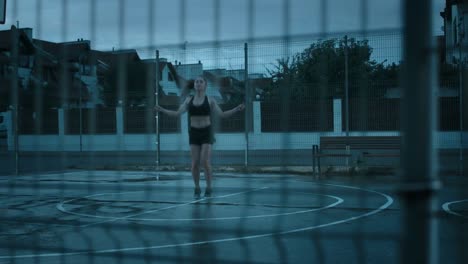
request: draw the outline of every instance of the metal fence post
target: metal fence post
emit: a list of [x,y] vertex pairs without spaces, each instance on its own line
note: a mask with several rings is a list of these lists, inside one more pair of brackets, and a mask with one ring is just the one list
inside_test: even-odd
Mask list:
[[245,143],[244,160],[244,164],[245,168],[247,168],[249,164],[249,134],[250,128],[251,104],[249,87],[248,66],[248,44],[244,42],[244,60],[245,68],[244,72],[245,94],[245,106],[246,106],[244,114],[245,116]]
[[[462,57],[463,53],[462,52],[464,36],[464,33],[459,40],[458,46],[459,50],[459,84],[459,126],[460,136],[459,141],[460,139],[459,156],[459,171],[460,175],[463,175],[463,85],[464,85],[463,81],[463,77],[464,65]],[[457,27],[461,27],[460,22],[457,26]],[[459,33],[460,31],[462,29],[459,29]]]
[[18,85],[19,49],[19,27],[12,26],[12,30],[11,38],[12,48],[11,52],[12,62],[12,77],[11,88],[10,86],[12,92],[11,97],[11,102],[13,113],[13,128],[14,142],[15,164],[15,175],[19,175],[19,122],[19,89]]
[[[346,132],[346,154],[350,154],[349,133],[349,71],[348,50],[348,37],[349,36],[345,35],[345,45],[344,49],[345,65],[345,118],[346,122],[345,126]],[[347,170],[349,167],[349,158],[348,156],[344,159],[346,160],[346,164]]]
[[316,169],[317,163],[316,163],[318,156],[317,158],[318,150],[318,145],[313,145],[312,148],[312,168],[313,176],[316,176]]
[[404,51],[403,57],[402,84],[403,89],[402,114],[403,139],[402,150],[402,167],[401,192],[403,196],[402,217],[402,227],[403,225],[401,263],[437,263],[439,258],[438,234],[437,217],[435,213],[437,209],[437,203],[435,195],[439,184],[437,177],[437,158],[434,143],[437,107],[434,90],[437,83],[436,61],[434,39],[432,35],[432,1],[422,0],[404,1],[404,39],[403,43]]
[[[159,171],[160,161],[160,140],[159,119],[159,111],[156,111],[155,121],[156,131],[156,167],[157,171]],[[159,73],[159,59],[160,61],[159,54],[159,50],[156,50],[155,75],[155,105],[158,106],[159,104],[159,78],[160,80]]]
[[[79,88],[79,149],[80,153],[83,151],[83,122],[82,117],[83,119],[82,112],[82,89],[81,85],[82,79],[81,67],[79,70],[79,83],[80,81]],[[82,155],[80,154],[80,159]]]

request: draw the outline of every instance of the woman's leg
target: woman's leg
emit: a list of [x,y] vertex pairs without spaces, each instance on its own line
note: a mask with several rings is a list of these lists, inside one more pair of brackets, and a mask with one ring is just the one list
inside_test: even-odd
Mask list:
[[201,163],[204,169],[206,182],[206,186],[207,194],[211,194],[212,180],[212,174],[211,159],[211,155],[212,145],[210,144],[203,144],[201,147]]
[[198,145],[190,145],[191,151],[192,164],[191,165],[191,171],[195,187],[196,190],[200,190],[199,180],[200,178],[200,157],[201,147]]

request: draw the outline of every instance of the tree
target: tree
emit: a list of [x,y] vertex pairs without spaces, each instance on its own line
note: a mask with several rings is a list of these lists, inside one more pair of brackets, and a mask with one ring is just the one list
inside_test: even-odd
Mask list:
[[272,79],[271,85],[269,87],[265,87],[264,94],[265,98],[275,98],[280,95],[280,91],[292,86],[292,82],[297,80],[297,78],[294,67],[296,67],[295,57],[289,58],[290,57],[282,59],[277,59],[277,65],[274,66],[274,69],[267,69],[268,73],[271,75]]
[[367,40],[358,41],[353,38],[348,39],[342,38],[317,41],[301,52],[287,58],[278,59],[276,64],[273,69],[267,69],[272,78],[272,85],[265,91],[266,97],[274,97],[278,96],[286,90],[292,100],[298,100],[308,98],[320,98],[343,97],[345,92],[345,48],[348,47],[348,67],[349,89],[350,96],[363,96],[371,94],[374,96],[382,96],[385,90],[381,89],[374,90],[376,83],[385,83],[383,87],[394,85],[397,83],[399,66],[394,64],[385,66],[383,63],[378,64],[375,60],[371,60],[372,50]]

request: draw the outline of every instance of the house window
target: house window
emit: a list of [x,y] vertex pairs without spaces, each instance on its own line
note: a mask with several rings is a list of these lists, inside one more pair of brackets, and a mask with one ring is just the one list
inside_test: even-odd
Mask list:
[[48,70],[47,68],[43,68],[39,73],[43,74],[42,75],[42,80],[48,80]]
[[53,68],[49,67],[45,67],[39,72],[42,72],[42,80],[47,82],[51,82],[55,80],[57,80],[56,75],[55,77]]
[[8,72],[8,67],[6,65],[2,64],[0,64],[0,76],[7,76]]
[[89,76],[92,75],[92,66],[86,65],[82,65],[82,74],[85,75]]
[[19,58],[19,67],[21,67],[28,68],[30,64],[29,58],[30,60],[29,56],[24,55],[20,55]]

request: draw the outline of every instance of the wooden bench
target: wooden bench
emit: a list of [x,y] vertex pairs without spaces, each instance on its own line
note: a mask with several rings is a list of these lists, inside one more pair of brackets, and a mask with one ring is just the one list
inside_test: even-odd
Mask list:
[[313,171],[315,175],[315,167],[317,164],[319,173],[321,164],[320,159],[326,157],[337,157],[350,158],[353,156],[351,152],[352,151],[360,150],[363,158],[384,157],[399,157],[401,145],[401,136],[348,136],[350,137],[342,136],[328,136],[320,138],[320,146],[313,146]]

